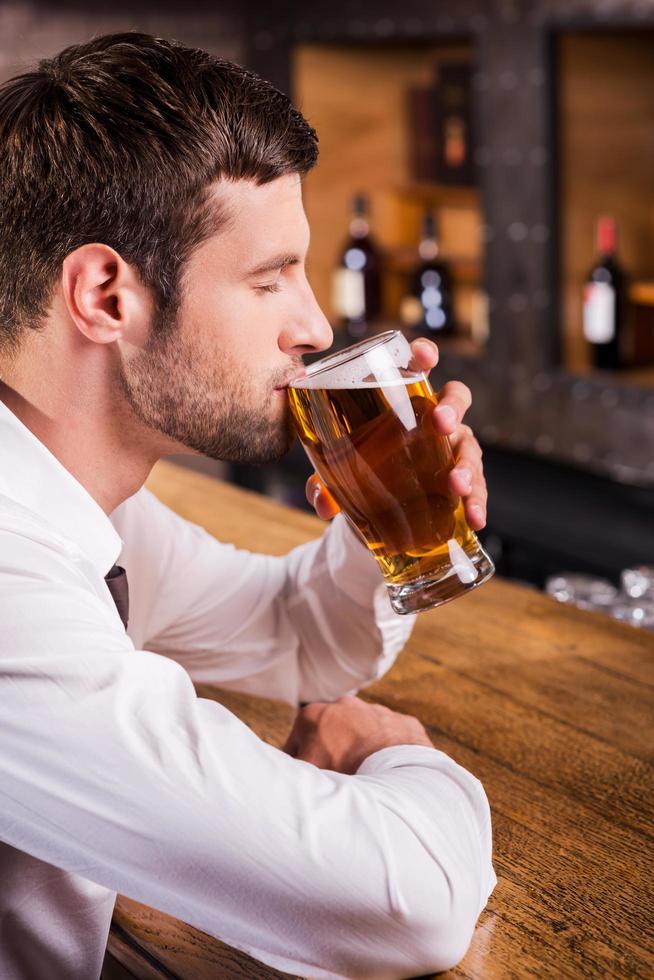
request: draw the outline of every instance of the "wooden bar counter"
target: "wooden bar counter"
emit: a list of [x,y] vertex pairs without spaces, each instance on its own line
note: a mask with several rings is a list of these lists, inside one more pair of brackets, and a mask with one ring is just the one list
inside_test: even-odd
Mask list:
[[[654,635],[558,603],[532,590],[496,579],[467,597],[419,615],[411,639],[388,675],[361,693],[362,697],[419,717],[436,745],[481,779],[490,799],[494,825],[494,862],[499,881],[463,961],[445,976],[473,978],[654,978]],[[122,897],[118,898],[108,946],[106,976],[195,980],[235,977],[260,980],[283,975],[183,923]],[[167,505],[222,539],[253,550],[279,554],[323,532],[320,520],[165,461],[154,469],[148,485]],[[201,686],[198,693],[221,701],[270,743],[281,746],[292,724],[293,709],[286,705]]]

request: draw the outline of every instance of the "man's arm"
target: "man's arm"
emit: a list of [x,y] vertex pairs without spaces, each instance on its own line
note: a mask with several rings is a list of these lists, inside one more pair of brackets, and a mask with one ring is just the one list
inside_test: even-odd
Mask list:
[[134,624],[137,640],[147,649],[164,654],[182,663],[195,681],[209,682],[297,704],[301,701],[330,700],[358,690],[388,671],[409,636],[415,616],[400,617],[392,611],[381,575],[374,560],[340,514],[319,539],[300,546],[282,557],[251,553],[217,541],[204,530],[173,513],[146,490],[142,490],[111,516],[126,545],[120,560],[127,570],[135,614],[144,609],[144,620]]
[[223,706],[197,697],[187,674],[175,661],[135,648],[116,624],[116,616],[66,554],[4,532],[0,537],[0,620],[3,624],[0,654],[0,838],[17,849],[178,917],[282,970],[319,977],[408,977],[453,966],[466,949],[478,914],[494,882],[490,858],[490,824],[487,799],[478,781],[437,749],[413,745],[382,749],[365,759],[354,777],[318,768],[265,744]]

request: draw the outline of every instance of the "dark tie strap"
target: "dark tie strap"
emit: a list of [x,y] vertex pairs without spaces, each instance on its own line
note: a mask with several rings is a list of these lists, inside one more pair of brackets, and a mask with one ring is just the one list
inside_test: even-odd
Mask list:
[[106,582],[115,604],[120,617],[125,628],[127,628],[129,611],[129,596],[127,576],[124,568],[115,564],[110,570],[105,577]]

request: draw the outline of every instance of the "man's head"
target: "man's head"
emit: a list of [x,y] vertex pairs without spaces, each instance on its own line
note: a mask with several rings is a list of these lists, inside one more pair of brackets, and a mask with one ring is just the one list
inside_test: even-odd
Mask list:
[[[76,46],[0,87],[0,360],[18,356],[27,337],[65,319],[69,343],[82,364],[99,356],[116,377],[116,390],[142,425],[179,445],[217,458],[259,460],[277,458],[289,444],[288,415],[283,395],[275,392],[297,369],[301,352],[328,347],[332,335],[303,274],[309,232],[301,201],[301,180],[317,159],[317,135],[281,92],[245,69],[197,50],[140,34],[110,35]],[[252,272],[270,259],[278,263],[268,272]],[[296,257],[282,268],[281,255]]]

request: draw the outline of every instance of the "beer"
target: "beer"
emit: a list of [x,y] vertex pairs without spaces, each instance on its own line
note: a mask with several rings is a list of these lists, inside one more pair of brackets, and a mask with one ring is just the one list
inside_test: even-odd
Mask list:
[[416,612],[447,601],[485,582],[494,572],[492,562],[467,524],[461,499],[451,492],[448,478],[454,462],[448,438],[437,434],[432,417],[437,400],[426,376],[411,369],[412,350],[399,331],[389,331],[321,359],[308,367],[305,375],[288,385],[289,404],[302,443],[318,475],[379,564],[387,586],[392,608],[399,613]]
[[465,550],[474,540],[465,520],[462,502],[448,490],[448,476],[454,462],[447,438],[436,435],[431,417],[437,401],[428,380],[417,378],[390,385],[372,383],[365,387],[324,389],[297,386],[289,389],[290,403],[301,440],[316,471],[345,514],[351,519],[379,564],[386,579],[397,586],[422,576],[432,577],[450,561],[450,541],[454,540]]

